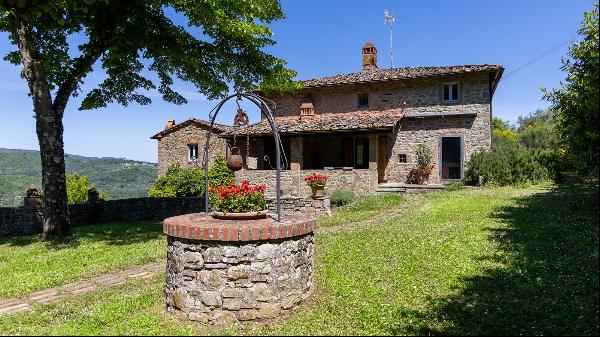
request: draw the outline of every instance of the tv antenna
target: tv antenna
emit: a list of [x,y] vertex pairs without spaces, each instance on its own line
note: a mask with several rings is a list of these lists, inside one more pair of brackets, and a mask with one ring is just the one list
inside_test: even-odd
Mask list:
[[390,58],[391,68],[394,68],[393,55],[393,40],[392,29],[393,23],[395,19],[394,14],[392,11],[384,10],[384,24],[388,24],[389,26],[390,42]]

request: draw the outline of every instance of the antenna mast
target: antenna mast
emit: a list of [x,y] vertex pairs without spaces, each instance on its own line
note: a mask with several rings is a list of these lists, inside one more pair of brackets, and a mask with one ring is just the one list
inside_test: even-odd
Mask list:
[[384,10],[384,24],[388,24],[389,25],[390,43],[390,58],[391,68],[394,68],[393,55],[393,43],[392,28],[394,20],[395,20],[394,13],[390,11]]

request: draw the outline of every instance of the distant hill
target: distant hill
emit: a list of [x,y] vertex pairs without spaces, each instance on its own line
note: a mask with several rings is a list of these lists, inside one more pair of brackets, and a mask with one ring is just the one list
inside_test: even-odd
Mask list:
[[[101,158],[95,157],[88,157],[67,154],[65,157],[67,173],[76,172],[89,177],[89,182],[96,185],[98,190],[106,193],[108,199],[117,199],[147,196],[148,191],[156,177],[156,163],[131,160],[120,158],[105,157]],[[0,206],[21,206],[23,198],[28,187],[35,187],[41,190],[41,167],[39,151],[29,150],[6,149],[0,148]]]

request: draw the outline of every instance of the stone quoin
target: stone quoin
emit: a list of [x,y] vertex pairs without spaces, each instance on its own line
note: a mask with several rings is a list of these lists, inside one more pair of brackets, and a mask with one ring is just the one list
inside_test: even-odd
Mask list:
[[285,214],[281,223],[269,218],[256,220],[217,220],[205,212],[178,216],[165,219],[163,229],[168,238],[166,277],[166,310],[188,320],[211,324],[229,324],[237,322],[270,319],[288,312],[308,297],[313,289],[314,258],[315,254],[314,241],[315,218],[299,214]]

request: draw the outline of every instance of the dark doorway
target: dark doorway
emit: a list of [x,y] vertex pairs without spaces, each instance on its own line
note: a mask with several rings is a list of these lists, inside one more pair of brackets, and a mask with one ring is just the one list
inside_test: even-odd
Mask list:
[[[264,140],[264,155],[262,159],[263,161],[263,168],[268,170],[269,169],[275,169],[276,165],[276,157],[275,142],[273,137],[265,137]],[[281,137],[281,141],[287,162],[287,168],[284,164],[282,155],[281,161],[282,169],[289,169],[289,165],[291,158],[291,143],[289,137]]]
[[462,179],[462,137],[442,137],[441,142],[441,179]]

